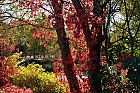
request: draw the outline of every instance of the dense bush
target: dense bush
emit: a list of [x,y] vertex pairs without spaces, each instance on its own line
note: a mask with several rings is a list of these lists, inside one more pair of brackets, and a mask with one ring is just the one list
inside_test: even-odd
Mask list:
[[16,53],[8,57],[2,58],[0,60],[1,67],[0,68],[0,93],[32,93],[32,90],[28,88],[27,90],[25,87],[23,89],[16,86],[12,84],[11,85],[11,81],[10,76],[14,75],[12,74],[16,75],[18,70],[18,68],[16,66],[17,62],[17,58],[18,58],[20,54],[18,53]]
[[14,75],[11,77],[13,82],[11,82],[15,85],[20,86],[18,87],[22,87],[27,86],[25,87],[30,88],[32,89],[34,93],[63,93],[67,90],[65,90],[67,86],[63,84],[62,84],[55,78],[55,74],[51,73],[47,73],[43,71],[46,69],[43,69],[39,64],[30,64],[26,67],[23,66],[19,66],[19,71],[18,71],[19,73],[15,75]]
[[13,75],[11,74],[16,74],[17,70],[16,66],[15,68],[17,62],[17,58],[18,58],[20,54],[19,53],[15,53],[15,54],[10,56],[3,59],[2,57],[0,60],[0,66],[1,64],[0,69],[0,87],[2,87],[10,83],[10,79],[9,76]]
[[0,68],[0,88],[1,92],[3,91],[5,93],[17,93],[15,92],[22,93],[32,93],[32,89],[33,91],[33,93],[62,93],[66,92],[66,89],[67,85],[62,84],[55,78],[55,74],[51,73],[47,73],[43,71],[45,71],[45,69],[43,69],[41,65],[37,64],[29,64],[27,67],[23,66],[19,66],[18,68],[18,64],[21,62],[18,62],[18,59],[20,55],[19,53],[16,53],[10,56],[0,60],[1,67]]
[[0,89],[2,86],[6,86],[4,85],[9,84],[10,81],[8,75],[10,73],[10,69],[3,65],[7,62],[4,60],[0,59],[0,65],[1,63],[0,72]]
[[124,61],[123,59],[122,65],[123,69],[128,69],[128,72],[126,76],[129,80],[129,82],[133,83],[135,85],[140,89],[140,58],[134,57],[129,58],[131,57],[127,57],[127,59],[126,57]]
[[7,40],[0,38],[0,57],[2,58],[10,56],[12,51],[14,50],[15,46],[14,44],[9,45],[7,41]]
[[140,65],[139,67],[140,60],[139,58],[131,57],[131,55],[126,53],[122,53],[120,57],[118,57],[118,61],[117,64],[112,65],[114,66],[110,66],[107,64],[103,65],[101,69],[103,77],[102,80],[102,93],[127,93],[125,92],[130,93],[138,93],[140,92],[139,90],[140,86],[139,88],[140,80],[139,82],[140,73],[139,75],[140,71],[139,69]]
[[32,93],[32,91],[29,87],[27,90],[25,86],[23,89],[18,87],[14,85],[9,85],[11,86],[6,86],[2,87],[2,91],[1,89],[0,93]]

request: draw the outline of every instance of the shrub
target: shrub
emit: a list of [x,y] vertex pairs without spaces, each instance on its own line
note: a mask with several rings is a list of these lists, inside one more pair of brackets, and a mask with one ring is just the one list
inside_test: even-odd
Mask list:
[[0,65],[1,63],[0,72],[0,89],[3,85],[4,86],[10,82],[8,76],[9,72],[9,68],[8,68],[5,66],[4,65],[6,61],[1,59],[0,60]]
[[[10,83],[9,76],[10,75],[13,73],[13,69],[11,63],[7,60],[9,59],[13,60],[14,59],[10,58],[12,56],[10,56],[12,51],[14,50],[14,43],[13,45],[9,45],[5,39],[0,38],[0,88]],[[12,60],[11,62],[13,62]],[[8,58],[5,58],[6,57]]]
[[14,85],[9,85],[11,86],[4,86],[0,92],[1,93],[32,93],[32,91],[29,87],[27,90],[25,86],[23,89],[18,87]]
[[0,87],[2,87],[10,83],[10,79],[9,76],[11,76],[12,74],[16,74],[14,73],[18,70],[15,66],[14,68],[15,65],[16,67],[17,59],[18,58],[20,54],[19,53],[15,53],[15,54],[5,58],[6,59],[1,58],[0,61]]
[[20,54],[18,53],[16,53],[8,57],[2,58],[1,56],[0,62],[1,66],[0,67],[0,93],[32,93],[32,90],[28,88],[27,90],[25,87],[23,89],[11,84],[9,83],[11,83],[10,76],[14,75],[12,74],[16,75],[18,73],[16,73],[18,70],[17,66],[16,68],[17,60]]
[[31,88],[33,91],[33,93],[65,93],[66,91],[66,89],[67,85],[62,84],[55,78],[55,74],[53,73],[49,73],[43,72],[46,70],[44,69],[43,69],[41,65],[37,64],[30,64],[26,67],[22,66],[19,66],[19,73],[16,75],[14,75],[11,77],[13,82],[11,82],[15,85],[20,86],[18,87],[22,87],[26,86],[27,88]]
[[10,56],[12,52],[15,48],[15,45],[13,44],[9,45],[7,41],[4,39],[0,38],[0,55],[2,58]]
[[122,66],[124,70],[128,70],[127,75],[126,73],[126,77],[130,80],[128,81],[132,83],[135,85],[140,89],[140,58],[134,57],[128,57],[124,59],[122,63]]

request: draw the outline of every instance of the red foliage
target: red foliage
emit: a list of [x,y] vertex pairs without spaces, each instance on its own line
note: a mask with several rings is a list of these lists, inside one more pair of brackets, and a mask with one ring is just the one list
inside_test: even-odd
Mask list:
[[9,84],[10,82],[9,75],[13,74],[14,69],[12,67],[9,63],[8,65],[7,62],[4,58],[4,57],[10,56],[12,51],[16,48],[15,47],[14,45],[9,46],[6,41],[7,40],[1,39],[0,42],[0,53],[1,51],[0,58],[0,88],[4,86]]
[[103,58],[101,58],[100,66],[103,66],[107,64],[106,60]]
[[125,58],[130,57],[131,59],[132,56],[128,53],[122,53],[120,57],[119,58],[120,61],[123,61]]
[[118,62],[116,65],[117,69],[120,70],[122,69],[122,62]]
[[116,66],[118,70],[119,70],[121,75],[126,76],[128,71],[128,67],[125,71],[124,69],[123,71],[122,62],[125,58],[130,57],[131,59],[132,56],[128,53],[122,53],[120,57],[119,58],[120,63],[119,61],[116,65]]
[[0,71],[0,87],[4,87],[3,86],[10,83],[10,81],[8,75],[10,73],[10,69],[8,68],[6,67],[8,66],[4,66],[6,61],[1,59],[0,60],[0,66],[1,64]]
[[[97,65],[93,64],[93,61],[98,59],[97,56],[96,52],[94,50],[90,50],[89,47],[92,47],[98,43],[96,38],[98,34],[100,31],[98,28],[94,27],[96,25],[101,26],[103,25],[103,21],[101,17],[97,17],[97,19],[93,13],[93,10],[91,6],[93,6],[93,1],[91,0],[80,0],[83,9],[77,11],[75,10],[79,7],[73,5],[70,0],[66,1],[58,0],[50,0],[49,2],[45,3],[45,1],[41,0],[21,0],[20,5],[24,7],[26,7],[30,9],[29,11],[32,17],[36,16],[36,12],[41,12],[42,7],[52,6],[50,7],[52,8],[53,6],[53,12],[51,12],[47,15],[49,15],[48,22],[47,20],[46,24],[52,25],[58,29],[62,28],[67,31],[67,35],[69,36],[64,35],[63,38],[64,39],[68,39],[69,37],[69,40],[67,40],[71,46],[70,45],[71,48],[69,56],[67,56],[67,54],[65,59],[62,59],[64,67],[64,70],[65,74],[69,74],[67,78],[71,78],[72,77],[76,82],[76,79],[70,75],[72,74],[70,73],[74,73],[74,75],[79,74],[81,78],[83,70],[84,71],[91,70],[95,70]],[[36,28],[36,32],[34,32],[32,36],[36,39],[37,38],[38,38],[44,41],[42,41],[41,41],[45,48],[46,47],[48,46],[43,42],[45,41],[46,43],[51,37],[49,31],[45,29],[41,29],[40,27],[34,26],[35,30]],[[61,64],[56,62],[54,65],[54,71],[55,71],[58,76],[59,74],[57,69],[59,69],[57,65],[59,65]],[[74,60],[78,59],[79,61],[79,67],[77,70],[74,61]],[[89,33],[88,32],[88,37],[84,37],[87,36],[84,32],[85,30],[86,29]],[[69,70],[66,65],[68,65],[70,66],[72,71],[69,71]],[[59,32],[62,33],[57,35],[60,35],[65,33],[62,31]],[[41,32],[44,30],[46,35],[44,36],[45,35]],[[92,55],[92,57],[88,57]],[[45,9],[48,11],[50,10]],[[44,15],[44,13],[41,14]],[[61,40],[64,41],[66,40]],[[69,84],[71,83],[70,81]]]
[[10,80],[10,76],[14,74],[16,75],[18,71],[18,68],[13,68],[12,64],[9,64],[6,60],[2,59],[0,59],[0,88],[2,88],[4,86],[8,86],[9,85],[11,81]]
[[126,76],[128,71],[128,69],[124,70],[122,68],[121,73],[121,75]]
[[18,87],[14,85],[8,85],[10,86],[6,86],[2,87],[2,91],[5,93],[33,93],[31,89],[28,88],[27,90],[25,86],[23,89]]
[[13,68],[12,64],[10,64],[3,58],[9,56],[10,56],[12,51],[16,48],[15,47],[14,45],[9,46],[5,40],[1,40],[0,45],[0,49],[2,54],[0,56],[0,89],[5,93],[32,93],[32,90],[24,88],[25,89],[21,89],[16,86],[15,86],[11,84],[10,85],[11,81],[9,76],[13,75],[14,74],[16,75],[18,71],[18,68]]
[[119,70],[123,69],[122,68],[122,62],[125,58],[129,57],[133,57],[128,53],[122,53],[120,57],[118,58],[120,62],[117,63],[116,66],[118,69]]
[[9,56],[11,53],[15,48],[15,44],[9,45],[8,44],[6,41],[7,40],[1,39],[0,40],[0,55],[3,59],[5,56]]
[[120,63],[119,61],[116,65],[116,66],[118,70],[122,70],[122,62],[125,58],[130,57],[131,59],[132,56],[128,53],[122,53],[120,57],[119,58]]

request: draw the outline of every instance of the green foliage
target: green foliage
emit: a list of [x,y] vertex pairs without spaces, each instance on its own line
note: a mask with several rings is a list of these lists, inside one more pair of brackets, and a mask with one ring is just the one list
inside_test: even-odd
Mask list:
[[139,86],[140,82],[140,58],[132,57],[134,58],[126,58],[123,62],[122,67],[123,65],[123,69],[129,68],[127,75],[127,76],[131,82],[135,83],[133,84],[138,84]]
[[117,73],[117,68],[114,66],[110,66],[107,64],[101,67],[101,73],[102,79],[101,77],[102,88],[102,92],[100,93],[111,93],[119,88],[120,84],[121,84],[121,80],[119,79],[119,75],[115,74]]
[[[59,82],[57,78],[55,78],[55,74],[53,73],[44,73],[45,69],[43,69],[41,65],[37,64],[30,64],[26,67],[22,66],[17,67],[20,62],[18,62],[18,59],[20,55],[20,53],[16,53],[10,56],[5,58],[6,65],[8,68],[2,72],[6,73],[5,74],[1,73],[0,76],[3,75],[5,75],[9,77],[9,78],[4,77],[9,80],[10,80],[10,82],[14,85],[18,86],[19,89],[17,90],[13,87],[11,88],[10,86],[9,91],[12,91],[13,88],[15,92],[16,90],[17,92],[20,88],[24,88],[26,87],[32,89],[33,91],[33,93],[65,93],[66,91],[67,84],[63,84]],[[6,87],[5,86],[4,91],[7,92],[8,87]],[[21,90],[25,91],[23,89]]]
[[49,64],[42,64],[42,66],[45,70],[49,72],[53,72],[53,64],[51,63],[47,63]]
[[140,1],[136,0],[124,0],[126,1],[122,1],[118,2],[119,13],[120,19],[118,18],[116,18],[115,23],[114,21],[115,25],[113,25],[113,30],[114,30],[112,34],[111,32],[111,42],[118,41],[122,40],[123,41],[122,45],[127,45],[127,47],[132,56],[135,56],[139,57],[140,55],[140,50],[139,52],[140,48],[139,46],[140,38],[139,40],[140,33],[140,28],[139,30],[140,23],[139,21],[140,17],[140,13],[138,12],[137,12],[140,8]]
[[10,56],[5,58],[6,62],[7,62],[7,66],[10,66],[14,68],[15,66],[16,68],[19,62],[18,60],[19,56],[23,53],[21,52],[19,53],[14,53],[14,54]]
[[101,65],[99,69],[100,73],[95,71],[90,71],[89,73],[92,77],[94,81],[92,82],[98,83],[101,79],[101,83],[102,89],[101,93],[113,93],[113,91],[117,90],[121,84],[122,80],[120,79],[119,75],[115,74],[117,73],[117,68],[114,66],[110,66],[107,64],[106,64],[102,66]]
[[120,41],[115,43],[107,50],[112,51],[110,52],[114,55],[110,55],[113,56],[113,63],[115,63],[118,57],[121,56],[122,53],[124,52],[129,53],[129,51],[128,44],[123,42],[124,41]]
[[104,91],[103,89],[101,93],[113,93],[113,91],[109,89],[104,89]]
[[45,70],[38,64],[30,64],[26,67],[20,66],[19,69],[19,73],[16,75],[14,75],[10,78],[12,78],[12,83],[20,87],[22,87],[27,86],[25,87],[30,88],[32,89],[34,93],[62,93],[66,92],[66,85],[62,84],[55,78],[55,74],[53,73],[48,73],[42,72]]

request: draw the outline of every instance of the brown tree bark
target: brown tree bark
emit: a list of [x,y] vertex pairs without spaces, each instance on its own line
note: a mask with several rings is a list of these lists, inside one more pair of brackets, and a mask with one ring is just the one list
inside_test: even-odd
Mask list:
[[[100,65],[100,50],[103,39],[102,32],[102,27],[97,24],[95,24],[91,27],[94,29],[99,29],[99,33],[97,33],[97,34],[94,38],[90,38],[91,34],[91,29],[90,31],[89,26],[87,22],[83,22],[83,26],[82,24],[83,29],[83,33],[84,33],[88,48],[89,48],[89,56],[91,60],[88,65],[91,67],[91,70],[89,70],[89,78],[90,89],[90,93],[100,93],[101,91],[101,81],[99,80],[98,82],[94,80],[98,78],[97,74],[93,74],[91,75],[90,73],[98,73],[99,75],[100,71],[99,69]],[[103,12],[102,11],[102,7],[100,5],[100,0],[93,0],[94,4],[93,12],[97,18],[102,16]],[[82,6],[79,0],[72,0],[73,3],[78,13],[80,11],[85,11],[82,7]],[[96,41],[95,45],[91,46],[88,45],[88,43],[93,41],[94,40],[96,39]],[[92,70],[92,67],[93,69],[95,64],[96,68],[97,69]],[[80,19],[80,16],[79,19],[81,20],[82,20],[84,19]],[[86,15],[85,13],[84,15]],[[97,58],[94,58],[95,57]]]
[[82,93],[79,87],[78,81],[76,77],[76,74],[74,64],[75,64],[73,59],[72,58],[69,46],[69,42],[67,37],[66,39],[66,33],[64,27],[64,20],[62,16],[61,17],[62,13],[62,3],[63,5],[62,0],[60,5],[57,0],[50,0],[52,1],[52,5],[54,9],[55,15],[55,19],[56,23],[55,25],[58,38],[58,44],[59,44],[62,57],[62,62],[64,66],[64,71],[68,81],[70,88],[70,92],[73,93]]

